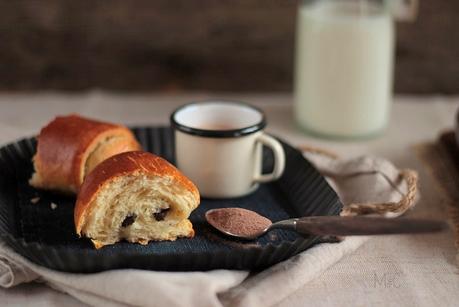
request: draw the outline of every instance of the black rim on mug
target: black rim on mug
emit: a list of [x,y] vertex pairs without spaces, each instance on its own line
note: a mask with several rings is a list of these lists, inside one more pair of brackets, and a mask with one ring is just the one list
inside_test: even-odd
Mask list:
[[[258,108],[243,102],[226,100],[216,99],[193,102],[183,105],[178,108],[171,114],[170,119],[171,127],[179,131],[189,134],[203,137],[224,138],[239,137],[248,135],[264,129],[266,126],[266,117],[263,111]],[[257,123],[247,126],[235,129],[224,130],[214,129],[206,129],[191,127],[178,122],[175,116],[179,113],[190,107],[206,105],[207,104],[213,104],[232,105],[251,109],[251,110],[256,112],[260,115],[260,119]]]

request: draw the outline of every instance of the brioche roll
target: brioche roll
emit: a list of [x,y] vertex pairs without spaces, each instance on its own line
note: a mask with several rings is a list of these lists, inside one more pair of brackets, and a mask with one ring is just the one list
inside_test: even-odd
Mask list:
[[97,248],[123,240],[145,244],[153,240],[175,240],[179,237],[193,237],[194,233],[191,222],[187,219],[191,212],[199,205],[200,199],[199,193],[195,185],[172,165],[162,158],[147,152],[136,151],[119,154],[109,158],[97,166],[86,178],[79,191],[74,213],[75,225],[77,234],[89,237]]
[[88,119],[75,115],[70,115],[56,118],[42,129],[38,137],[37,151],[33,159],[35,171],[30,180],[30,184],[37,188],[73,193],[77,192],[85,177],[89,173],[101,162],[109,157],[122,152],[140,150],[141,147],[130,130],[123,126]]

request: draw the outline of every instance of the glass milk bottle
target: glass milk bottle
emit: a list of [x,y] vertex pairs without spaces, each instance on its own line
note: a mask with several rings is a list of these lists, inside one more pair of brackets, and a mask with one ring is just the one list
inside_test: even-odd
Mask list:
[[392,96],[393,55],[394,51],[394,23],[384,0],[303,0],[298,11],[296,45],[295,90],[295,117],[299,126],[306,131],[323,136],[346,138],[364,137],[377,134],[383,130],[388,121]]

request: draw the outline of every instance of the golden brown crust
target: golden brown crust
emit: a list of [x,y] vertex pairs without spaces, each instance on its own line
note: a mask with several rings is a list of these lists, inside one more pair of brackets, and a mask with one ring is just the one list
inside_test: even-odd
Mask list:
[[178,184],[184,186],[194,197],[198,205],[200,197],[198,190],[194,184],[171,164],[162,158],[151,153],[139,151],[132,151],[119,154],[111,157],[99,164],[86,178],[79,191],[74,213],[74,220],[77,234],[81,234],[81,229],[90,208],[89,207],[93,200],[104,185],[119,177],[135,173],[143,173],[147,175],[162,176],[170,176]]
[[91,239],[92,242],[95,248],[98,249],[103,248],[101,247],[106,246],[103,243],[97,240],[95,240]]
[[[32,179],[31,184],[40,188],[55,189],[63,191],[76,192],[83,180],[84,176],[86,159],[102,140],[112,137],[122,137],[126,138],[126,145],[122,150],[128,151],[141,149],[131,131],[124,126],[101,122],[84,118],[77,115],[70,115],[56,118],[43,128],[38,137],[37,152],[34,158],[35,171],[39,176],[38,182]],[[110,154],[115,154],[118,152],[113,152]]]

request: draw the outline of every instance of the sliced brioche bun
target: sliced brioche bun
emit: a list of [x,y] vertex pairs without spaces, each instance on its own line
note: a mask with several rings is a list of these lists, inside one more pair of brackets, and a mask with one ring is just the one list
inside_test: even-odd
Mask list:
[[162,158],[150,153],[139,151],[118,154],[111,157],[99,164],[86,178],[79,191],[74,214],[75,225],[77,234],[89,237],[97,248],[123,240],[145,244],[153,240],[174,240],[179,237],[193,237],[194,233],[191,222],[187,219],[191,212],[199,205],[200,199],[199,193],[195,185],[172,165]]
[[37,151],[33,159],[35,172],[29,181],[31,185],[37,188],[59,191],[69,193],[76,193],[83,181],[85,176],[101,162],[109,157],[122,152],[140,150],[141,147],[130,130],[123,126],[93,120],[74,115],[70,115],[56,118],[43,128],[38,137]]

